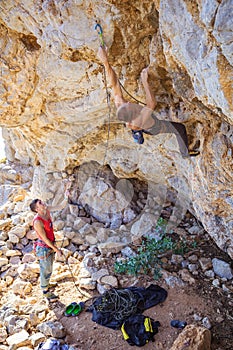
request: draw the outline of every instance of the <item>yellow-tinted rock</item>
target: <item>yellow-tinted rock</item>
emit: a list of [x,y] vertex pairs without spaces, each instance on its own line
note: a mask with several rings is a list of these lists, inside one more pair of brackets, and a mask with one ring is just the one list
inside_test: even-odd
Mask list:
[[203,327],[193,325],[189,325],[185,327],[185,328],[175,341],[170,349],[171,350],[182,350],[187,348],[189,350],[210,350],[211,348],[211,334],[209,330]]

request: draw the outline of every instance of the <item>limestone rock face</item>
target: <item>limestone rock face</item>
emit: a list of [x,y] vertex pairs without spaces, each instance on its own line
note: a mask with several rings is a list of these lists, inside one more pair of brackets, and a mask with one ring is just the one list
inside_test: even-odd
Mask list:
[[[0,124],[6,144],[6,156],[9,162],[18,163],[29,169],[32,194],[50,200],[56,189],[60,188],[61,176],[56,183],[51,183],[51,174],[73,173],[80,165],[94,161],[109,166],[116,177],[137,179],[148,183],[148,198],[152,197],[162,206],[167,188],[178,194],[173,219],[177,223],[188,208],[194,214],[221,248],[233,258],[232,179],[233,61],[232,48],[233,0],[216,1],[150,0],[129,2],[120,0],[94,1],[61,1],[53,0],[39,1],[3,0],[0,4],[1,55],[0,60],[1,79],[0,84]],[[126,90],[139,101],[146,101],[140,78],[140,72],[145,66],[149,66],[149,79],[157,101],[156,112],[160,118],[184,123],[187,129],[190,145],[200,149],[200,156],[190,159],[182,159],[174,135],[168,134],[153,136],[145,135],[145,143],[139,146],[133,142],[130,130],[126,130],[116,119],[115,109],[112,97],[107,104],[106,87],[103,68],[97,56],[101,37],[95,29],[96,22],[101,18],[104,41],[108,48],[109,58]],[[4,201],[10,191],[10,187],[6,182],[0,194]],[[12,174],[12,180],[20,181],[20,174]],[[132,102],[136,102],[124,92],[125,98]]]
[[185,327],[185,328],[175,341],[170,349],[171,350],[178,350],[185,349],[186,347],[190,349],[191,350],[210,350],[211,348],[211,334],[209,330],[203,327],[199,327],[194,325],[189,325]]

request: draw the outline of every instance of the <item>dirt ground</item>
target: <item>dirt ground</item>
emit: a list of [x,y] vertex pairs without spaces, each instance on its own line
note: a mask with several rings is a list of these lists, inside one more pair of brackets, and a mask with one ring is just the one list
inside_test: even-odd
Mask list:
[[[175,340],[181,331],[170,326],[170,322],[173,318],[185,321],[189,324],[196,324],[201,325],[201,322],[194,319],[195,314],[203,318],[207,316],[211,324],[212,350],[233,350],[233,314],[232,309],[233,301],[232,297],[221,289],[217,289],[205,278],[199,274],[196,279],[195,284],[183,287],[169,288],[163,280],[156,281],[149,276],[139,276],[136,286],[143,287],[147,287],[151,284],[157,284],[167,290],[168,294],[167,299],[163,302],[145,311],[143,314],[152,318],[156,321],[160,322],[159,332],[154,337],[155,342],[150,342],[143,347],[146,349],[169,350]],[[78,317],[68,317],[64,316],[65,307],[70,303],[74,301],[79,302],[87,299],[80,294],[77,288],[72,281],[65,281],[55,288],[55,292],[59,295],[60,299],[59,301],[50,305],[53,317],[61,322],[67,331],[66,341],[69,345],[73,344],[77,350],[101,350],[105,349],[112,350],[127,350],[133,348],[124,340],[120,330],[113,330],[103,326],[99,325],[92,321],[92,313],[83,311]],[[223,257],[216,247],[210,244],[206,244],[205,248],[209,256]],[[123,288],[130,286],[135,282],[135,277],[125,276]],[[89,297],[98,296],[98,293],[91,293]],[[90,302],[85,304],[89,306]]]

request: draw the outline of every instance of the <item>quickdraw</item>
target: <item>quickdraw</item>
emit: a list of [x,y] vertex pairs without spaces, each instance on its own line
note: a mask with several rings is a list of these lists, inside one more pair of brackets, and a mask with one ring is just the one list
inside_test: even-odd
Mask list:
[[102,47],[106,46],[105,45],[103,37],[103,31],[101,25],[97,22],[95,26],[95,31],[96,29],[99,36],[100,42]]

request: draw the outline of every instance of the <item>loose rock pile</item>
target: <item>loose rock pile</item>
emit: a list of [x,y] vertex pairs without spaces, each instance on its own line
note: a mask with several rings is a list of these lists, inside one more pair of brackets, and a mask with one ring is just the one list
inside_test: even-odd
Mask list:
[[[0,334],[1,350],[10,349],[34,349],[49,337],[64,339],[66,331],[59,321],[55,321],[51,315],[48,305],[39,294],[36,299],[32,294],[34,287],[38,285],[39,271],[39,266],[33,251],[33,242],[36,237],[31,225],[34,214],[29,211],[28,207],[30,200],[27,185],[10,187],[11,182],[15,180],[10,172],[10,178],[6,179],[6,168],[2,165],[6,185],[1,193],[5,192],[8,185],[8,200],[1,206],[0,217],[0,269],[1,273],[0,290],[1,296],[0,307]],[[97,290],[100,294],[112,287],[120,287],[124,281],[124,277],[116,276],[112,268],[107,262],[119,259],[125,259],[136,254],[135,245],[119,239],[127,231],[127,227],[123,224],[114,229],[83,211],[81,217],[80,213],[81,209],[75,204],[69,203],[63,211],[55,214],[53,218],[57,244],[61,246],[63,251],[63,256],[55,260],[53,280],[59,282],[73,278],[83,292]],[[233,272],[229,262],[214,256],[206,256],[203,247],[184,255],[171,254],[163,257],[164,268],[163,277],[168,287],[181,287],[187,284],[195,284],[196,277],[200,276],[222,292],[231,297],[233,292],[232,282]],[[208,240],[208,236],[198,222],[188,213],[181,225],[174,229],[174,234],[202,241]],[[211,321],[206,317],[193,316],[206,329],[211,329]],[[171,208],[168,204],[162,211],[165,217],[170,215]],[[154,232],[152,221],[150,228],[147,221],[147,231],[153,236]],[[199,338],[208,342],[210,337],[205,334]],[[233,303],[229,300],[229,305],[233,307]],[[172,349],[178,349],[175,343]],[[138,232],[134,236],[138,238]]]

